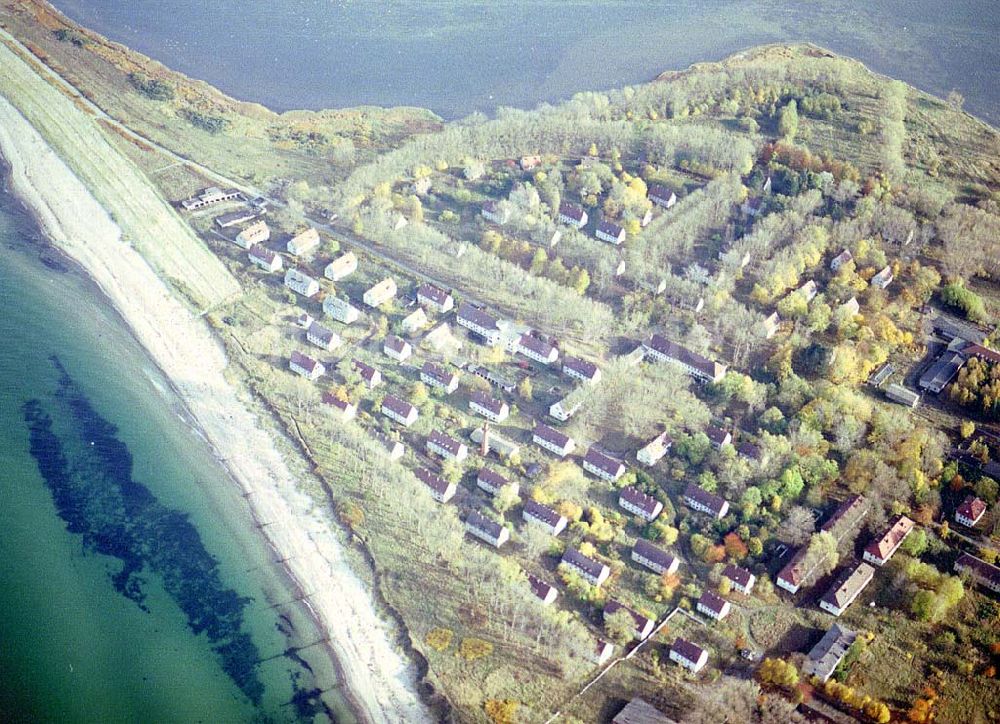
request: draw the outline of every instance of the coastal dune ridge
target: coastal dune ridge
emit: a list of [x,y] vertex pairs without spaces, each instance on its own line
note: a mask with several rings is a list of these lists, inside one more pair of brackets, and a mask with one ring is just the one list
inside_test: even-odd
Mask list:
[[[255,518],[265,524],[261,530],[306,598],[304,602],[313,613],[333,649],[347,695],[361,720],[376,722],[423,722],[432,718],[416,692],[416,668],[392,648],[390,630],[373,609],[368,591],[345,559],[342,545],[335,537],[330,516],[297,488],[295,479],[270,438],[223,375],[229,361],[205,321],[193,315],[171,291],[140,253],[125,240],[122,229],[24,115],[0,94],[0,155],[9,163],[11,189],[33,215],[48,238],[84,269],[113,305],[169,381],[215,453],[244,491]],[[77,163],[103,163],[103,159],[77,159]],[[70,104],[63,97],[52,102]],[[89,123],[82,116],[74,122]]]

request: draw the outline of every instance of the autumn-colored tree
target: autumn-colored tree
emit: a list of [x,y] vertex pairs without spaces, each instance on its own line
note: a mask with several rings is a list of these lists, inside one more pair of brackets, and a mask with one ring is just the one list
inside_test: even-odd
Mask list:
[[484,710],[490,721],[496,724],[515,724],[518,702],[511,700],[497,700],[489,699],[484,704]]
[[743,542],[734,530],[723,537],[725,553],[732,559],[736,561],[740,561],[744,559],[748,553],[747,545]]

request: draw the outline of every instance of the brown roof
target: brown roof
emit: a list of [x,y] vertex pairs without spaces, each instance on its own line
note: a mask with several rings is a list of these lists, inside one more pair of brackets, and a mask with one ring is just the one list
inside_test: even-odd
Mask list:
[[880,559],[885,559],[891,554],[914,527],[914,522],[905,516],[900,516],[884,535],[878,539],[871,542],[865,549],[868,553]]
[[448,489],[450,484],[442,478],[436,475],[426,468],[420,468],[415,473],[416,477],[433,490],[443,495]]
[[969,519],[975,520],[986,511],[987,505],[984,501],[977,497],[970,495],[969,494],[957,509],[957,513]]
[[290,362],[309,371],[314,370],[319,363],[312,358],[298,351],[292,351],[290,358]]
[[413,405],[391,394],[386,394],[382,402],[382,407],[388,409],[394,413],[402,417],[408,417],[411,411],[415,409]]
[[562,362],[563,368],[572,370],[588,379],[592,379],[598,372],[598,366],[592,362],[573,356],[564,356]]
[[624,464],[619,460],[612,458],[593,447],[591,447],[585,456],[584,461],[610,475],[616,475],[624,468]]
[[322,402],[335,407],[341,410],[345,410],[352,404],[347,400],[343,400],[328,391],[324,391],[322,395]]
[[607,601],[603,610],[605,616],[613,614],[621,610],[627,611],[632,617],[636,624],[637,628],[642,629],[646,627],[651,620],[647,617],[628,606],[612,598]]
[[728,431],[713,425],[707,425],[704,431],[706,435],[711,441],[717,445],[722,445],[730,434]]
[[678,637],[671,646],[671,649],[687,660],[693,662],[697,662],[705,651],[702,648],[684,639]]
[[455,375],[446,369],[430,361],[424,361],[421,372],[429,377],[436,380],[442,384],[449,385],[453,382]]
[[860,518],[866,510],[866,501],[861,495],[852,495],[844,501],[821,527],[821,531],[830,533],[839,541]]
[[457,313],[457,317],[487,330],[498,329],[497,319],[488,313],[466,302],[461,304]]
[[503,526],[499,523],[486,517],[477,511],[471,511],[466,518],[466,524],[467,524],[485,533],[494,538],[498,538],[503,530]]
[[388,335],[384,341],[384,346],[398,353],[401,353],[408,343],[400,337],[393,335]]
[[656,198],[665,201],[669,201],[670,198],[675,196],[673,191],[661,185],[652,185],[648,191],[648,196],[651,198]]
[[484,392],[476,390],[469,396],[471,401],[495,414],[499,415],[502,410],[504,404],[503,400],[493,398]]
[[482,467],[478,472],[477,479],[485,482],[492,487],[499,488],[508,483],[509,481],[506,477],[486,467]]
[[675,557],[667,552],[644,539],[640,538],[636,542],[632,550],[639,555],[665,569],[669,569],[675,561]]
[[561,202],[559,209],[559,213],[578,222],[582,220],[585,213],[584,209],[581,206],[567,202]]
[[365,381],[370,382],[375,376],[378,371],[377,369],[356,358],[352,360],[352,367],[358,371],[360,375]]
[[962,553],[954,564],[955,570],[960,570],[964,568],[970,569],[980,578],[990,583],[995,586],[1000,585],[1000,568],[967,553]]
[[660,334],[653,334],[648,344],[650,348],[668,357],[684,363],[698,370],[709,377],[715,377],[720,364],[667,339]]
[[527,578],[532,591],[537,597],[544,600],[551,590],[555,590],[554,587],[531,574],[528,574]]
[[746,458],[756,461],[760,461],[762,454],[761,448],[752,443],[744,441],[737,446],[737,450],[738,454]]
[[967,356],[975,356],[985,361],[1000,364],[1000,352],[991,349],[976,343],[970,343],[960,351]]
[[657,499],[644,493],[638,489],[632,486],[627,486],[620,491],[620,499],[632,505],[641,509],[651,516],[661,504]]
[[554,349],[554,346],[542,340],[530,333],[521,334],[519,345],[528,349],[537,355],[545,358],[549,357]]
[[746,587],[749,583],[753,574],[745,568],[730,563],[723,571],[723,575],[735,583],[742,587]]
[[716,513],[722,510],[723,506],[726,502],[722,497],[711,493],[692,483],[689,483],[684,492],[684,497],[689,498],[707,507]]
[[597,225],[597,231],[603,234],[613,237],[618,237],[624,230],[622,226],[612,221],[603,218]]
[[584,555],[574,548],[567,547],[562,557],[562,561],[587,572],[591,577],[598,578],[606,567],[601,563]]
[[533,435],[538,437],[560,448],[564,448],[571,438],[569,436],[549,426],[542,423],[537,423],[533,431]]
[[278,255],[277,253],[259,244],[254,244],[249,251],[249,256],[260,259],[270,264]]
[[803,545],[793,556],[778,574],[778,578],[785,580],[795,586],[799,586],[802,582],[809,571],[804,570],[801,564],[806,556],[808,549],[808,545]]
[[462,443],[434,429],[428,436],[428,444],[432,443],[446,450],[452,455],[456,455],[462,446]]
[[698,603],[704,607],[706,607],[718,615],[720,616],[727,602],[726,599],[711,591],[705,590],[700,597]]
[[524,513],[553,527],[557,525],[563,517],[562,515],[552,508],[528,498],[524,505]]
[[634,698],[612,719],[612,724],[675,724],[673,720],[663,714],[657,709],[641,698]]
[[417,295],[431,300],[436,304],[441,305],[445,304],[451,293],[434,285],[429,283],[423,283],[418,289]]

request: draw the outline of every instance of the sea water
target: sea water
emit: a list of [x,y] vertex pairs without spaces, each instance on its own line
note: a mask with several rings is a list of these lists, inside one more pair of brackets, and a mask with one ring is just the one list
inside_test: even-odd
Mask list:
[[0,195],[0,717],[5,721],[108,722],[346,721],[332,659],[249,515],[246,501],[190,424],[168,384],[93,285],[50,248],[9,196]]

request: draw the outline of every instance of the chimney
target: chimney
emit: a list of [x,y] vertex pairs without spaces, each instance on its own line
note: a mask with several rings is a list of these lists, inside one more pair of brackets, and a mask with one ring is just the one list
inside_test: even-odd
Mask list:
[[489,452],[489,423],[484,421],[482,431],[481,447],[480,452],[483,457],[486,457]]

